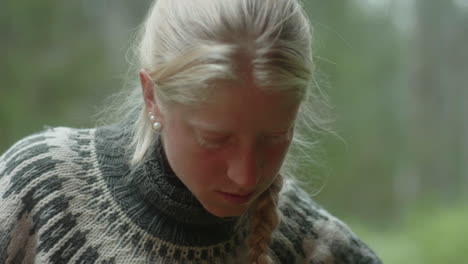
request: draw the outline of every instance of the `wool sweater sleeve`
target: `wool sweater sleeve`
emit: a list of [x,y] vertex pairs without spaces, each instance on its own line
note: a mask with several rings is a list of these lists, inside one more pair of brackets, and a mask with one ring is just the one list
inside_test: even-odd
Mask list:
[[283,217],[283,221],[276,235],[277,239],[283,243],[273,242],[273,249],[278,258],[280,263],[299,263],[316,264],[320,263],[335,264],[382,264],[382,262],[370,248],[354,234],[346,224],[332,215],[311,199],[308,194],[293,181],[287,180],[281,194],[280,209]]
[[30,181],[34,181],[34,177],[39,170],[44,169],[36,165],[41,159],[41,155],[47,151],[40,142],[44,137],[41,135],[33,135],[21,140],[0,156],[0,263],[21,263],[28,258],[32,258],[35,253],[36,238],[32,231],[33,227],[33,220],[29,211],[34,198],[27,195],[24,188]]
[[[45,236],[41,237],[38,229],[48,225],[50,229],[45,233],[52,234],[61,228],[52,224],[54,218],[65,211],[67,200],[60,195],[56,197],[50,195],[63,193],[63,179],[67,177],[60,168],[64,163],[67,155],[64,149],[67,128],[52,128],[29,136],[19,141],[15,144],[0,157],[0,263],[24,263],[43,262],[37,257],[37,252],[46,250],[49,242]],[[54,204],[54,210],[50,209],[50,204]]]

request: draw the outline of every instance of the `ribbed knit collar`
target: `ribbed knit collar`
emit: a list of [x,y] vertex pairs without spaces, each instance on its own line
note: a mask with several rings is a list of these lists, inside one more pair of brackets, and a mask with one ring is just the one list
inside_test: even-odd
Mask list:
[[235,229],[238,218],[220,218],[213,215],[208,212],[173,172],[166,158],[161,144],[157,143],[149,157],[141,166],[131,169],[125,147],[129,145],[130,138],[120,124],[98,128],[96,132],[96,152],[98,156],[99,167],[111,193],[115,200],[126,214],[138,225],[150,233],[167,241],[179,244],[188,245],[206,246],[232,239],[240,242],[245,231]]

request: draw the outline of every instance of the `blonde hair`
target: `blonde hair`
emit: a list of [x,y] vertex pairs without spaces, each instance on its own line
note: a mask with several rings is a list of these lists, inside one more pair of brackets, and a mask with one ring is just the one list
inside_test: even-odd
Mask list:
[[283,181],[282,177],[278,176],[272,184],[255,202],[251,209],[253,212],[253,216],[251,220],[251,231],[249,237],[247,237],[247,245],[249,249],[249,262],[258,264],[271,263],[271,259],[269,255],[269,247],[272,240],[272,231],[276,228],[280,221],[280,218],[277,206],[279,193],[282,187]]
[[[305,13],[298,0],[157,0],[153,4],[140,32],[135,49],[138,61],[134,68],[144,68],[153,80],[155,85],[154,91],[156,103],[164,111],[169,103],[190,104],[202,104],[210,91],[216,88],[213,84],[223,81],[241,81],[245,70],[242,66],[250,65],[249,72],[261,89],[281,90],[289,92],[303,102],[300,107],[296,122],[296,127],[291,146],[280,171],[274,182],[251,206],[250,232],[246,242],[249,249],[249,258],[252,263],[262,264],[271,262],[269,247],[272,235],[280,220],[277,210],[278,193],[281,189],[283,176],[290,177],[299,163],[297,157],[308,157],[309,150],[315,146],[316,141],[306,140],[303,136],[313,136],[324,129],[327,119],[320,118],[322,112],[313,108],[322,104],[321,93],[312,93],[312,80],[313,66],[311,46],[311,29]],[[123,108],[133,122],[129,129],[129,133],[132,137],[132,142],[129,148],[131,152],[131,165],[136,166],[143,163],[158,136],[153,130],[138,87],[126,101],[128,107]]]

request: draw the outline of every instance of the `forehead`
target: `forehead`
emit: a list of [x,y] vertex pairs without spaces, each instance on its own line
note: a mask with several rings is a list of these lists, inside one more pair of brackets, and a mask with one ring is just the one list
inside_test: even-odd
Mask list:
[[206,101],[197,106],[179,106],[177,111],[181,118],[192,124],[203,124],[223,130],[253,130],[257,131],[286,129],[289,128],[294,121],[299,104],[299,102],[291,92],[282,91],[278,92],[269,90],[262,89],[252,84],[226,84],[213,87],[207,96]]

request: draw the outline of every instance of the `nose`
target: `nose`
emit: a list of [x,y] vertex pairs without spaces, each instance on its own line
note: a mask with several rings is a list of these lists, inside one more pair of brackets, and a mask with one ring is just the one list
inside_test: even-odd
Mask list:
[[258,182],[259,173],[259,163],[258,156],[254,148],[249,148],[241,151],[231,159],[228,169],[227,174],[229,179],[235,183],[239,188],[246,190],[252,190]]

